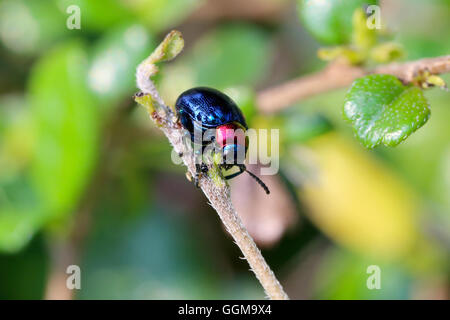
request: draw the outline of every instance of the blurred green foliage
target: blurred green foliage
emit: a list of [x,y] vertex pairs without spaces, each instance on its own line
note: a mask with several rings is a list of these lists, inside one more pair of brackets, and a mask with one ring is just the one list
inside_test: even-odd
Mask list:
[[37,63],[31,73],[29,86],[31,109],[34,123],[36,142],[34,156],[31,167],[32,175],[36,190],[42,202],[42,211],[53,217],[64,217],[74,211],[91,174],[92,168],[97,157],[99,128],[98,114],[99,110],[92,93],[88,90],[86,82],[87,74],[87,58],[81,44],[70,42],[51,51]]
[[352,40],[353,32],[353,25],[352,18],[355,10],[364,6],[375,5],[379,4],[377,0],[349,0],[345,1],[337,0],[298,0],[298,9],[299,15],[308,31],[321,41],[327,44],[347,44]]
[[[320,270],[317,275],[317,280],[318,284],[316,294],[318,299],[353,299],[355,296],[365,300],[372,299],[391,299],[400,300],[411,299],[411,279],[405,271],[394,265],[390,264],[376,264],[380,269],[383,279],[380,284],[383,290],[368,290],[367,285],[367,278],[375,273],[367,268],[372,265],[372,259],[337,250],[331,250],[325,258]],[[333,266],[333,268],[326,267]]]
[[125,25],[125,26],[114,28],[110,30],[100,39],[95,44],[90,62],[88,73],[88,82],[90,89],[96,93],[100,98],[102,107],[112,108],[131,92],[135,89],[135,67],[138,62],[142,61],[155,46],[155,42],[153,38],[142,25]]
[[[450,227],[450,161],[449,96],[446,91],[426,90],[425,95],[431,106],[432,116],[426,125],[396,148],[378,147],[369,151],[355,141],[352,130],[341,118],[347,90],[332,91],[295,104],[288,110],[272,115],[259,114],[256,103],[257,90],[301,75],[299,71],[317,69],[310,51],[318,46],[315,40],[302,31],[302,24],[318,39],[333,44],[350,43],[353,31],[352,10],[366,0],[344,5],[334,2],[333,10],[314,14],[302,4],[297,7],[302,21],[294,14],[246,16],[237,8],[230,8],[230,18],[207,17],[199,12],[208,1],[139,0],[135,1],[63,0],[0,0],[0,299],[28,299],[45,297],[54,263],[53,242],[64,244],[76,240],[78,251],[71,263],[81,265],[82,289],[74,294],[79,299],[131,298],[156,299],[263,298],[264,294],[217,218],[200,193],[184,179],[184,167],[174,165],[171,160],[171,149],[164,137],[151,124],[143,108],[137,108],[131,96],[136,92],[134,75],[136,67],[171,29],[180,29],[186,37],[186,49],[176,60],[162,67],[156,83],[165,101],[171,106],[181,91],[197,85],[216,87],[230,95],[243,110],[250,127],[280,129],[282,184],[294,203],[301,223],[292,226],[280,242],[263,252],[292,297],[332,299],[408,299],[416,297],[444,297],[449,267],[448,250]],[[446,1],[402,0],[386,8],[386,22],[395,26],[394,40],[403,46],[409,59],[449,54],[450,4]],[[382,290],[367,290],[367,265],[380,265]],[[74,4],[81,8],[81,30],[66,29],[67,7]],[[257,0],[275,6],[282,14],[290,10],[289,1]],[[311,274],[311,288],[307,289],[295,279]],[[325,248],[315,245],[325,239],[329,239]],[[248,189],[248,201],[258,201]],[[309,265],[307,257],[321,256]]]
[[[251,91],[268,71],[273,47],[268,34],[265,30],[249,24],[232,24],[228,23],[206,33],[194,44],[192,49],[175,60],[173,64],[166,67],[161,84],[161,92],[166,98],[167,103],[173,105],[180,92],[195,86],[209,86],[225,90],[230,88],[229,92],[233,98],[243,98],[243,94],[249,96]],[[244,106],[244,110],[251,114],[251,110]],[[242,50],[243,46],[247,50]]]

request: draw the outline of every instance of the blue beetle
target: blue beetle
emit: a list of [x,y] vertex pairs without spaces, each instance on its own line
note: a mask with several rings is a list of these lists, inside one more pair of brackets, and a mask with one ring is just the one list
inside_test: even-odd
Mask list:
[[[248,138],[244,135],[248,127],[242,112],[232,99],[223,93],[215,89],[206,87],[196,87],[183,92],[176,101],[175,106],[178,118],[182,126],[189,132],[191,140],[194,144],[198,144],[202,145],[202,150],[208,145],[214,142],[219,146],[223,157],[222,163],[220,164],[223,169],[228,170],[235,166],[239,167],[239,172],[226,176],[225,179],[231,179],[246,171],[260,184],[268,195],[270,192],[266,185],[256,176],[247,170],[244,162],[248,147]],[[207,173],[207,166],[204,163],[196,164],[197,174],[194,178],[194,182],[198,187],[198,179],[202,173]],[[205,137],[206,132],[213,133]]]

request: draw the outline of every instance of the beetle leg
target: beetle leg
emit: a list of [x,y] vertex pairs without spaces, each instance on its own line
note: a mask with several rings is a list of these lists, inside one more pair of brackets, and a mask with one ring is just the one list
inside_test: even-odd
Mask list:
[[208,170],[208,166],[204,163],[202,162],[200,165],[200,169],[201,173],[207,173],[209,169]]
[[196,171],[195,176],[193,178],[194,185],[198,188],[199,186],[199,179],[201,178],[203,170],[202,169],[203,163],[201,164],[195,163]]
[[[199,180],[203,175],[207,173],[209,169],[208,168],[206,164],[202,162],[201,164],[195,163],[196,171],[195,176],[189,181],[193,181],[194,183],[197,188],[199,187]],[[189,175],[191,174],[188,171]]]
[[196,188],[199,188],[199,177],[196,173],[196,175],[193,179],[194,184]]
[[223,177],[227,180],[231,179],[243,173],[246,169],[245,165],[239,165],[239,172],[234,173],[225,177]]

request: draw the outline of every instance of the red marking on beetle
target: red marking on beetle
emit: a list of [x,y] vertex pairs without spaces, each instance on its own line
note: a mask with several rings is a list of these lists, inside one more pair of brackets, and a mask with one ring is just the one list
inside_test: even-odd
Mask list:
[[221,148],[229,144],[235,144],[239,145],[246,146],[245,130],[242,127],[235,123],[230,123],[223,125],[216,127],[216,140]]

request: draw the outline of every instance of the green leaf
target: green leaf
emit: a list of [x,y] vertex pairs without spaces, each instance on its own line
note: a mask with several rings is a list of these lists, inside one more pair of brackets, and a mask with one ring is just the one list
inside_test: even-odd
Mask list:
[[190,57],[198,84],[222,88],[240,85],[255,85],[267,71],[268,65],[267,61],[270,61],[270,42],[267,33],[259,29],[249,25],[229,25],[221,28],[209,33],[198,42],[190,53]]
[[[158,46],[138,67],[138,73],[145,73],[145,77],[149,78],[157,74],[159,70],[156,64],[161,62],[173,60],[182,50],[184,46],[184,40],[181,33],[176,30],[172,30],[164,39]],[[137,77],[137,81],[139,82],[139,77]]]
[[14,253],[20,250],[28,244],[34,234],[42,225],[42,219],[43,213],[33,209],[1,208],[0,211],[0,252]]
[[4,0],[0,2],[0,41],[5,47],[15,53],[23,55],[32,55],[43,51],[58,39],[64,36],[70,36],[69,32],[72,31],[66,28],[65,23],[67,17],[58,7],[55,1],[36,0],[32,1],[16,0]]
[[0,255],[0,281],[1,285],[0,296],[0,300],[13,300],[44,299],[48,279],[49,265],[49,255],[44,237],[37,237],[26,249],[19,253],[13,254],[6,254]]
[[320,48],[317,53],[319,58],[326,61],[330,61],[338,59],[343,58],[351,64],[359,64],[363,62],[366,58],[366,54],[357,49],[353,47],[347,46],[338,46],[334,47]]
[[[313,292],[315,292],[314,298],[320,299],[337,300],[347,300],[362,299],[366,300],[379,299],[410,299],[412,292],[412,276],[398,266],[398,265],[384,261],[376,257],[363,256],[339,249],[330,249],[324,254],[323,261],[319,267],[315,279]],[[367,285],[374,282],[370,281],[376,277],[374,269],[368,269],[369,266],[380,267],[380,289],[369,289]]]
[[320,114],[307,114],[296,112],[287,111],[283,118],[283,137],[285,143],[294,143],[305,142],[311,139],[321,135],[333,129],[333,128],[329,120],[324,116]]
[[0,181],[6,177],[13,177],[27,166],[31,158],[34,140],[29,107],[23,95],[5,95],[0,97]]
[[352,43],[357,47],[364,52],[371,49],[377,42],[377,29],[373,28],[367,28],[368,20],[367,15],[363,8],[361,7],[354,10],[352,18],[352,25],[353,29],[352,38]]
[[378,63],[388,63],[401,58],[405,55],[403,48],[399,45],[395,43],[391,42],[387,42],[379,45],[373,48],[370,53],[371,57],[371,59]]
[[134,100],[141,105],[146,108],[147,111],[150,116],[151,114],[157,110],[157,103],[153,97],[149,94],[137,94],[134,96]]
[[13,253],[18,251],[24,247],[31,239],[35,232],[39,230],[46,218],[46,212],[40,209],[42,209],[27,175],[17,173],[10,177],[4,176],[0,176],[0,252],[4,252]]
[[65,11],[70,5],[76,5],[80,7],[81,15],[81,29],[84,34],[85,30],[92,31],[108,31],[112,26],[116,26],[125,23],[131,23],[135,18],[127,3],[122,1],[108,1],[106,4],[104,0],[58,0],[58,5],[63,9],[65,20],[70,15],[65,13]]
[[38,195],[47,211],[56,218],[62,218],[74,212],[89,177],[97,156],[99,123],[97,105],[86,85],[87,73],[87,58],[82,45],[77,42],[71,42],[50,52],[39,61],[31,73],[29,87],[36,137],[36,148],[32,166],[32,177]]
[[124,97],[128,98],[135,90],[135,67],[146,57],[148,53],[155,45],[154,40],[141,25],[132,25],[130,26],[120,27],[112,30],[95,45],[94,52],[94,56],[90,65],[88,83],[90,88],[104,101],[106,105],[113,105],[119,103]]
[[178,25],[204,2],[201,0],[153,0],[149,1],[129,1],[125,2],[127,7],[131,9],[136,17],[149,27],[152,32],[157,32],[159,33],[172,27]]
[[182,50],[184,46],[184,40],[181,33],[176,30],[172,30],[154,51],[149,58],[148,62],[155,63],[169,61],[175,58]]
[[45,218],[45,213],[41,210],[26,172],[32,157],[33,143],[33,131],[30,119],[29,108],[24,97],[20,95],[6,95],[0,97],[0,252],[14,253],[23,248],[42,225],[42,222]]
[[171,298],[181,298],[204,299],[218,294],[218,273],[213,259],[209,258],[205,253],[208,249],[201,234],[195,231],[195,226],[189,226],[189,221],[182,219],[172,219],[171,214],[161,207],[150,210],[141,210],[140,215],[134,219],[125,220],[122,216],[124,212],[114,212],[111,216],[111,209],[107,210],[96,223],[96,229],[87,245],[87,250],[82,268],[85,272],[86,285],[79,293],[78,299],[89,299],[108,298],[115,299],[132,299],[142,297],[150,299]]
[[156,63],[172,60],[181,52],[184,46],[184,40],[181,33],[176,30],[172,30],[151,54],[137,67],[136,78],[138,88],[144,88],[152,93],[143,94],[142,91],[134,96],[135,100],[146,108],[150,116],[158,123],[157,118],[154,118],[153,112],[156,111],[161,115],[168,112],[167,106],[166,106],[155,87],[152,79],[149,79],[158,73],[159,69]]
[[410,86],[405,86],[395,77],[391,75],[369,75],[356,80],[346,95],[344,107],[344,117],[348,120],[352,122],[355,133],[362,143],[367,147],[372,148],[382,143],[388,146],[395,146],[405,139],[415,131],[426,123],[430,116],[430,110],[427,101],[419,88]]
[[353,28],[352,18],[355,10],[366,5],[374,5],[378,4],[378,0],[297,0],[298,4],[298,12],[301,20],[308,31],[316,38],[320,41],[326,44],[347,44],[352,40]]

